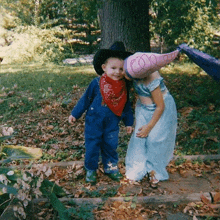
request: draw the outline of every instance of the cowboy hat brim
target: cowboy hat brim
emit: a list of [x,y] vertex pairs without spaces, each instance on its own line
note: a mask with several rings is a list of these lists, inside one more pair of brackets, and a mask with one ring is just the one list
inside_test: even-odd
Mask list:
[[104,64],[107,59],[111,57],[115,57],[120,58],[124,60],[125,59],[129,56],[133,54],[133,53],[125,51],[114,50],[108,49],[100,49],[95,55],[93,60],[93,64],[94,68],[97,73],[97,74],[102,75],[104,71],[103,72],[102,65],[103,64]]

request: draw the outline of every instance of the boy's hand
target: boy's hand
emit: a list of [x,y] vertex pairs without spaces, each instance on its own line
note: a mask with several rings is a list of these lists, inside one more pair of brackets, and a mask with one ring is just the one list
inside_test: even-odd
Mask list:
[[126,129],[128,134],[131,134],[133,130],[132,126],[127,126]]
[[69,123],[72,124],[74,124],[72,123],[76,121],[76,118],[71,115],[70,115],[68,119]]

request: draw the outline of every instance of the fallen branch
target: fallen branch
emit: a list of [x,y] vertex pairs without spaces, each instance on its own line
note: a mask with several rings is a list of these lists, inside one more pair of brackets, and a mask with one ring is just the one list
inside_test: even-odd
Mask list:
[[[201,194],[199,193],[193,193],[191,194],[180,195],[178,194],[169,195],[151,196],[143,196],[137,197],[137,203],[152,203],[150,204],[159,203],[174,203],[172,202],[179,203],[184,203],[200,201],[201,199]],[[95,205],[97,205],[106,201],[106,199],[104,198],[70,198],[64,197],[59,199],[62,202],[68,202],[72,201],[79,205],[83,203],[89,203]],[[118,201],[126,201],[130,198],[131,201],[133,197],[132,196],[130,197],[109,197],[107,200],[111,202]],[[47,202],[49,200],[47,199],[41,198],[39,199],[35,199],[31,202],[38,204],[37,203],[43,202]],[[210,197],[210,195],[207,191],[206,193],[201,193],[207,197]]]

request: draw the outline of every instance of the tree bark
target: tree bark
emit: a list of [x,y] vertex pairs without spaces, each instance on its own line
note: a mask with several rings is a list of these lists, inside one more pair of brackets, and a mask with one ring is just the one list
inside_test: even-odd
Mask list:
[[39,0],[35,0],[35,9],[34,22],[35,26],[38,26],[40,24],[39,9],[40,4]]
[[116,41],[123,41],[125,45],[127,51],[133,52],[140,51],[146,51],[144,52],[150,51],[150,44],[149,21],[149,0],[103,0],[103,1],[100,7],[99,14],[101,33],[101,48],[108,48]]

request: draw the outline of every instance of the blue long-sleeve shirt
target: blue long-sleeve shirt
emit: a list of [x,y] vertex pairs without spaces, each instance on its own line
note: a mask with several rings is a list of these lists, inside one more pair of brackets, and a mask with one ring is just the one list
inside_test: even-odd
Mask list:
[[[86,111],[87,111],[87,113],[92,111],[96,113],[97,117],[102,116],[105,114],[106,110],[104,109],[108,108],[105,104],[103,107],[102,102],[103,100],[100,92],[100,88],[99,83],[100,77],[96,77],[96,78],[92,80],[92,81],[83,95],[80,99],[77,104],[73,109],[71,113],[73,117],[77,118],[76,119],[80,118],[82,114]],[[117,117],[118,120],[122,120],[124,122],[125,126],[132,126],[134,121],[133,116],[133,114],[130,101],[129,102],[129,98],[127,101],[121,117],[117,116],[113,113],[112,112],[112,117]]]

